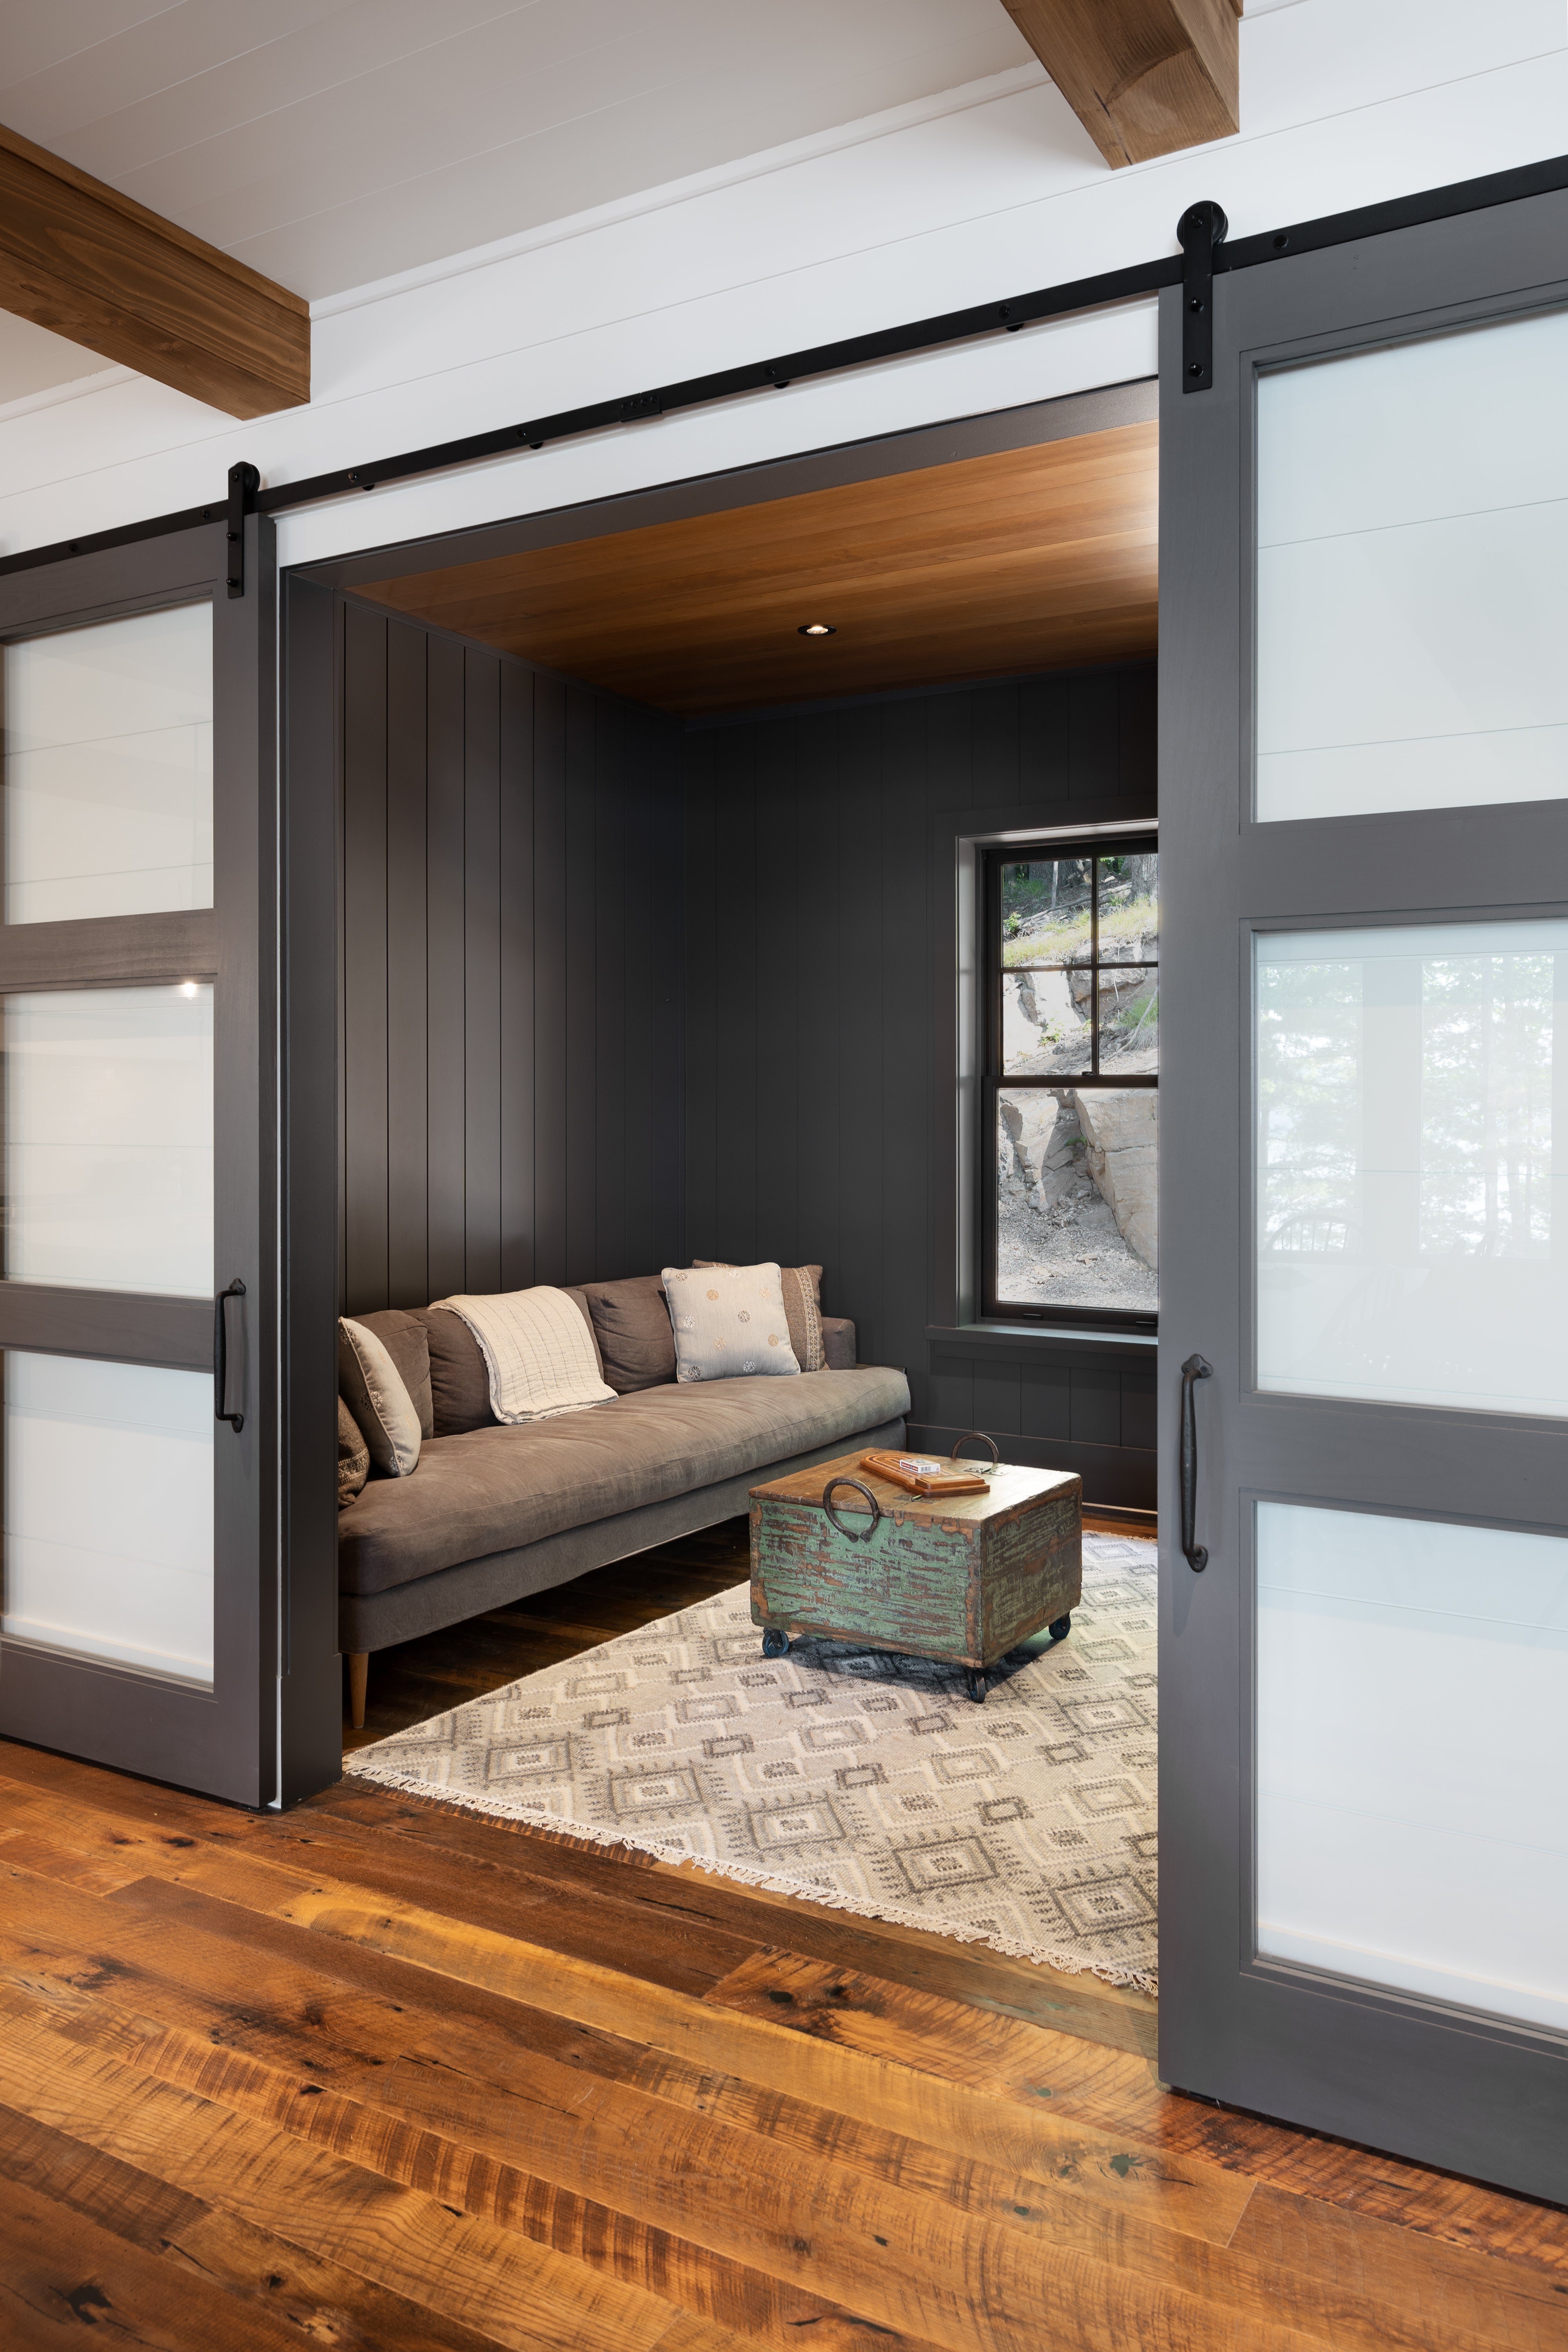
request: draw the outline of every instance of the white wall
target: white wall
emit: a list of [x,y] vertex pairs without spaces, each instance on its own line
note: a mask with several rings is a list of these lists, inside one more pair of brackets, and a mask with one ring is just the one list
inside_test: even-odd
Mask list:
[[[1200,195],[1220,200],[1237,235],[1554,154],[1568,144],[1568,21],[1561,0],[1254,0],[1242,29],[1243,136],[1155,163],[1110,173],[1052,86],[1030,68],[690,181],[317,306],[310,408],[242,425],[119,368],[0,410],[0,551],[8,552],[221,497],[229,464],[249,457],[270,484],[1173,251],[1179,212]],[[656,422],[290,515],[280,522],[283,561],[298,562],[1124,379],[1153,368],[1152,304],[1145,303]]]

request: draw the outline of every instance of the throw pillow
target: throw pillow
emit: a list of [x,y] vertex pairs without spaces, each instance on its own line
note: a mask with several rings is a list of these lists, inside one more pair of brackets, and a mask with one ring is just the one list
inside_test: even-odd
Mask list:
[[372,1462],[384,1475],[405,1476],[415,1469],[418,1461],[421,1437],[419,1415],[383,1342],[361,1322],[342,1317],[339,1322],[340,1390],[366,1442]]
[[779,1265],[770,1262],[749,1267],[663,1270],[677,1355],[677,1377],[681,1382],[755,1374],[796,1374],[801,1369],[790,1341]]
[[437,1304],[457,1313],[474,1334],[487,1365],[491,1411],[497,1421],[509,1425],[539,1421],[613,1401],[615,1392],[601,1380],[593,1333],[578,1305],[562,1290],[551,1286],[537,1286],[525,1290],[491,1296],[458,1296]]
[[668,1311],[659,1277],[652,1275],[585,1285],[584,1289],[600,1351],[604,1379],[620,1395],[671,1382],[676,1379],[676,1352]]
[[426,1309],[425,1318],[430,1358],[435,1434],[445,1436],[496,1425],[489,1403],[488,1370],[476,1338],[458,1314],[446,1309]]
[[[820,1282],[823,1269],[818,1264],[781,1269],[781,1282],[791,1343],[801,1370],[807,1372],[824,1370],[826,1365],[820,1305]],[[726,1267],[730,1262],[695,1260],[694,1268]]]
[[419,1417],[422,1440],[434,1434],[434,1424],[430,1353],[425,1320],[421,1314],[402,1310],[378,1310],[355,1317],[362,1327],[374,1334],[386,1349]]
[[342,1511],[353,1505],[366,1482],[369,1467],[369,1453],[363,1436],[341,1395],[338,1400],[338,1458],[337,1479],[338,1509]]

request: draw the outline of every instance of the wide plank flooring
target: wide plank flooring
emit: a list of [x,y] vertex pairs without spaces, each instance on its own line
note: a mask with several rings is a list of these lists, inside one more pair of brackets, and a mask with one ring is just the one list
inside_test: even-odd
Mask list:
[[[464,2352],[494,2346],[591,2352],[718,2352],[752,2343],[834,2352],[1568,2352],[1568,2216],[1546,2207],[1164,2091],[1154,2069],[1151,2000],[986,1952],[347,1780],[286,1817],[257,1815],[0,1742],[0,2343],[18,2352],[100,2339],[178,2352],[278,2346]],[[733,1583],[743,1570],[743,1523],[643,1557],[374,1661],[366,1737],[374,1737]]]

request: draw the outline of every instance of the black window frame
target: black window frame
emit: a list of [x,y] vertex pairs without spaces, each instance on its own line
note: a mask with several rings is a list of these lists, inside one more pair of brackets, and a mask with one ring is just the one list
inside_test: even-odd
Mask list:
[[1008,865],[1077,858],[1090,860],[1092,879],[1090,970],[1133,968],[1116,961],[1102,965],[1100,951],[1100,860],[1110,856],[1158,854],[1158,831],[1152,826],[1100,832],[1044,833],[985,847],[981,863],[983,971],[980,1254],[982,1313],[985,1318],[1096,1331],[1156,1332],[1158,1310],[1113,1309],[1002,1297],[997,1275],[998,1222],[998,1096],[1026,1088],[1124,1091],[1133,1087],[1158,1092],[1159,1070],[1104,1076],[1100,1070],[1099,989],[1091,993],[1097,1014],[1089,1023],[1091,1071],[1080,1076],[1006,1074],[1004,1065],[1002,870]]

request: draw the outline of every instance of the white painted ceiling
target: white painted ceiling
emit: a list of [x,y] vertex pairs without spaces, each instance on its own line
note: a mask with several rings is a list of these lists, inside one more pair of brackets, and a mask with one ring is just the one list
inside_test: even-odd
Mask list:
[[[310,299],[322,297],[1026,63],[1031,54],[999,0],[0,0],[0,121]],[[103,367],[99,356],[0,318],[0,404]]]

